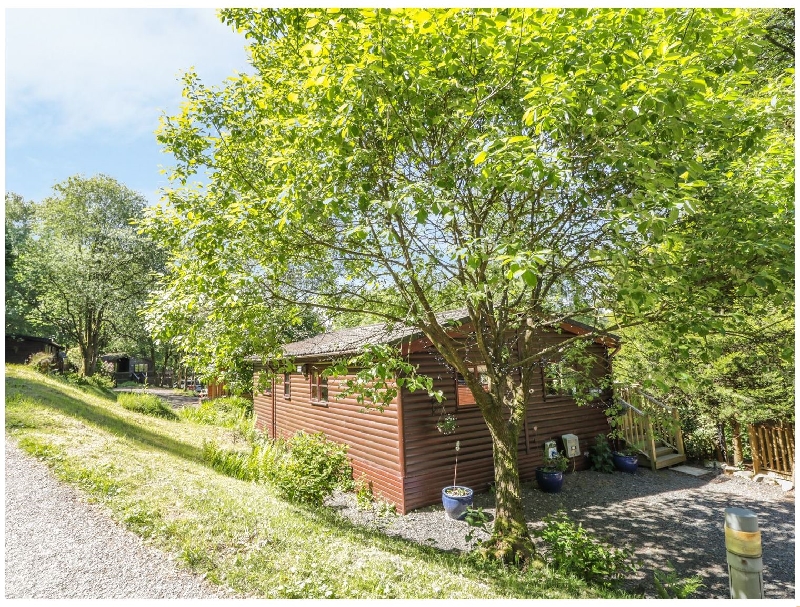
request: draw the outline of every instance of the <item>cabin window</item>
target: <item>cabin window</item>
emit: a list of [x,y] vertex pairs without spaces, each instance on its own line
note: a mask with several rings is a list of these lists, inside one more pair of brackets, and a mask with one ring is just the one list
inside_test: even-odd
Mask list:
[[264,385],[263,394],[267,396],[271,396],[272,395],[273,383],[274,379],[273,378],[269,378]]
[[283,395],[285,399],[291,399],[291,381],[290,383],[291,373],[283,373]]
[[543,368],[543,376],[544,392],[545,396],[562,396],[570,393],[566,376],[566,370],[563,362],[545,364]]
[[[456,388],[457,406],[467,406],[476,405],[476,401],[474,396],[469,388],[463,375],[456,372]],[[470,367],[473,373],[480,381],[483,387],[484,391],[488,392],[491,388],[491,381],[485,365],[475,365]]]
[[311,399],[312,403],[325,404],[328,402],[328,377],[323,377],[320,371],[315,369],[310,373]]

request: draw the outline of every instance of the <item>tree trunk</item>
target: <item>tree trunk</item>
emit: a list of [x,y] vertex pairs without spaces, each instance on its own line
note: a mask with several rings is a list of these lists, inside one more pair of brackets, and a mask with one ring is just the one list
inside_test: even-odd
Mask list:
[[742,464],[743,460],[743,449],[740,423],[735,419],[731,418],[730,420],[732,437],[733,465],[738,466]]
[[718,449],[722,460],[725,464],[729,464],[727,445],[725,437],[724,425],[722,422],[718,422],[717,427],[717,437]]
[[495,415],[485,416],[492,437],[495,484],[495,518],[492,537],[481,546],[481,552],[485,555],[504,562],[522,564],[535,556],[535,549],[528,530],[523,508],[518,466],[518,443],[519,427],[504,420],[498,409]]
[[83,365],[83,374],[88,377],[94,375],[96,370],[98,355],[97,348],[89,344],[85,349],[82,349]]

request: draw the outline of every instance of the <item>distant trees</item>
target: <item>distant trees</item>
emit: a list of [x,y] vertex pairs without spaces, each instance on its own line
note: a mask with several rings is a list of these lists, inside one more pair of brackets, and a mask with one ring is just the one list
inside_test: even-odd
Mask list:
[[[90,177],[74,176],[54,187],[53,195],[38,203],[27,203],[14,194],[6,194],[7,206],[10,200],[13,214],[6,216],[6,303],[12,302],[10,318],[7,310],[6,325],[23,326],[17,318],[24,317],[24,325],[49,328],[57,338],[80,348],[84,374],[91,375],[95,372],[99,353],[112,337],[136,332],[136,316],[144,301],[160,259],[159,249],[147,236],[138,235],[130,220],[141,216],[146,203],[142,196],[106,175]],[[12,237],[10,249],[8,242],[9,233]]]

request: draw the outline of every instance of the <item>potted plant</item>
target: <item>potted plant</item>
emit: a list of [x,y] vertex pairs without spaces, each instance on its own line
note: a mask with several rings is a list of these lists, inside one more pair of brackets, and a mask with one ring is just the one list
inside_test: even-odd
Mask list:
[[549,493],[556,493],[561,490],[563,483],[563,474],[567,469],[569,465],[569,459],[561,452],[552,457],[544,460],[544,464],[536,469],[536,478],[539,488],[543,491]]
[[466,513],[468,508],[472,506],[473,494],[473,490],[467,487],[457,485],[457,463],[458,453],[460,449],[460,441],[457,441],[455,446],[456,456],[454,470],[454,480],[452,485],[442,489],[442,502],[447,517],[456,520],[461,519]]
[[606,415],[609,416],[609,422],[612,429],[608,436],[615,448],[612,453],[612,460],[615,468],[620,471],[631,473],[635,473],[638,469],[638,453],[635,446],[629,445],[625,440],[623,432],[624,422],[623,418],[624,414],[620,405],[616,403],[606,410]]
[[612,452],[612,459],[616,469],[623,472],[634,473],[638,470],[638,454],[636,450],[628,446],[623,447]]

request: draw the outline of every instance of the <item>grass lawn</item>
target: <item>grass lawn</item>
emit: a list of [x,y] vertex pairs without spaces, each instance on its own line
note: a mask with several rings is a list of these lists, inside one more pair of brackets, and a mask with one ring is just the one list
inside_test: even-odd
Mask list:
[[159,548],[174,555],[187,568],[244,596],[266,598],[573,598],[624,597],[621,593],[587,586],[584,582],[543,568],[524,573],[475,563],[467,558],[353,526],[330,510],[305,508],[282,501],[268,485],[243,482],[221,475],[202,463],[203,440],[213,440],[225,448],[246,448],[235,432],[223,428],[149,416],[125,409],[110,396],[93,394],[19,366],[6,365],[6,432],[15,438],[22,449],[46,462],[58,477],[78,487],[90,500],[103,502],[116,520]]

